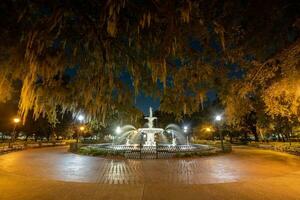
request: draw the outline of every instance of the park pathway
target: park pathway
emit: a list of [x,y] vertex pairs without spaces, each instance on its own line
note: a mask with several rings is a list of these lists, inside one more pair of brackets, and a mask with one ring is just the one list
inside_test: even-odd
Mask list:
[[97,157],[83,156],[69,153],[65,147],[56,147],[52,148],[34,149],[12,153],[0,156],[0,200],[59,199],[164,199],[271,199],[300,199],[300,158],[287,154],[251,148],[235,148],[233,153],[209,157],[180,159],[136,160],[108,159]]

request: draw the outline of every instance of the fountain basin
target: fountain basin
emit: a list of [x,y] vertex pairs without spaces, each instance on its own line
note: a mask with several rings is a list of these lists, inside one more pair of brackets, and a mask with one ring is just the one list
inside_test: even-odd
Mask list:
[[[155,128],[153,125],[153,121],[157,119],[157,118],[153,116],[152,109],[150,106],[149,113],[149,117],[145,117],[148,121],[147,128],[141,128],[137,129],[131,125],[125,125],[124,128],[119,128],[117,134],[119,134],[116,140],[115,136],[111,136],[112,143],[108,144],[90,145],[86,145],[86,153],[92,152],[92,155],[109,155],[111,156],[116,155],[120,156],[121,155],[127,158],[169,158],[180,155],[184,154],[193,155],[202,155],[202,152],[209,151],[217,149],[208,145],[198,145],[189,143],[188,138],[185,141],[185,136],[181,130],[177,125],[171,124],[166,127],[166,129],[160,128]],[[163,135],[161,139],[156,139],[159,143],[158,145],[156,141],[155,134],[161,134],[163,133],[172,134],[172,139],[171,143],[167,137]],[[124,134],[123,136],[119,136],[123,129]],[[124,139],[126,139],[126,143],[124,144]],[[118,141],[118,137],[122,139]],[[131,137],[133,139],[130,141]]]
[[165,130],[161,128],[139,128],[138,131],[139,133],[143,133],[147,135],[147,139],[144,145],[147,146],[156,146],[155,138],[155,134],[157,133],[161,133]]
[[156,133],[160,133],[164,131],[164,129],[160,128],[139,128],[138,131],[140,132],[147,133],[151,133],[155,134]]
[[217,149],[211,146],[207,145],[194,144],[188,145],[178,145],[174,146],[171,144],[161,144],[154,146],[147,146],[138,144],[134,144],[126,145],[124,144],[118,145],[110,143],[111,144],[87,144],[82,147],[85,151],[91,153],[82,153],[87,155],[106,156],[115,157],[113,156],[123,157],[129,159],[158,159],[178,157],[182,157],[182,155],[196,156],[209,155],[217,153]]

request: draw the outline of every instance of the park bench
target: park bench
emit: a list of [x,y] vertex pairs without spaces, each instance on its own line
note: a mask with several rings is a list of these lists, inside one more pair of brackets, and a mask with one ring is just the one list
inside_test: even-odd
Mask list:
[[53,142],[49,142],[41,143],[43,142],[32,143],[22,142],[10,143],[10,146],[9,143],[0,143],[0,154],[9,153],[9,152],[23,150],[27,148],[35,148],[44,147],[59,146],[66,145],[66,142],[62,141],[56,142],[57,141]]
[[24,145],[22,144],[13,144],[12,149],[13,150],[23,150],[24,149]]
[[4,146],[0,146],[0,154],[3,153],[4,153]]
[[272,149],[273,148],[272,145],[263,144],[259,144],[259,146],[257,147],[264,149]]
[[53,146],[55,144],[51,143],[42,143],[41,147],[42,146]]
[[35,148],[40,146],[39,143],[28,143],[27,146],[29,148]]
[[59,141],[61,142],[55,142],[55,145],[60,145],[58,146],[62,145],[66,145],[67,144],[64,140],[63,142]]
[[9,152],[13,150],[13,148],[11,148],[8,146],[0,146],[0,153],[5,153]]

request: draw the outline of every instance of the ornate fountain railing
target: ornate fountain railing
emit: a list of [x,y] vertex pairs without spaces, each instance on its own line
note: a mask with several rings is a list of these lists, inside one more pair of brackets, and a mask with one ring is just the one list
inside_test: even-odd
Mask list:
[[198,153],[212,151],[216,149],[208,145],[177,145],[175,146],[163,144],[159,144],[155,146],[146,146],[135,144],[137,145],[123,145],[103,144],[99,145],[95,144],[91,144],[86,147],[96,150],[98,150],[104,154],[102,155],[108,155],[112,156],[119,155],[123,156],[128,159],[151,159],[170,158],[188,154],[195,155]]

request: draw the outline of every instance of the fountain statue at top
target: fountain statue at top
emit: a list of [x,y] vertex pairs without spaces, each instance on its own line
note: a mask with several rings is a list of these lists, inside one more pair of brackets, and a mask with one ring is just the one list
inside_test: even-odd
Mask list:
[[154,128],[153,125],[153,121],[158,118],[157,117],[153,117],[152,109],[150,106],[149,111],[149,117],[146,117],[144,118],[148,120],[148,128],[142,128],[138,129],[138,132],[141,134],[146,134],[147,138],[146,139],[145,146],[154,146],[156,145],[155,138],[155,134],[157,133],[161,133],[165,130],[161,128]]
[[151,106],[149,109],[149,117],[146,117],[144,118],[148,120],[148,128],[153,128],[153,122],[156,118],[157,120],[157,117],[153,117],[152,108]]

